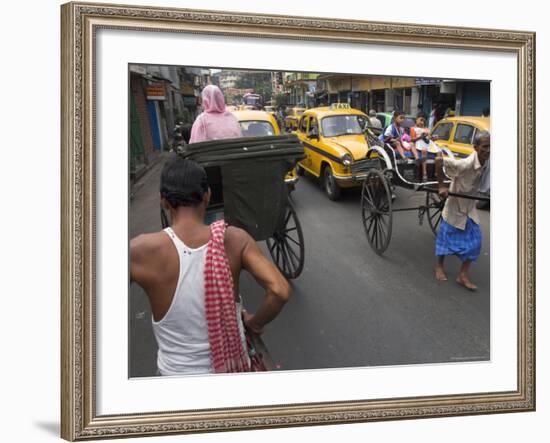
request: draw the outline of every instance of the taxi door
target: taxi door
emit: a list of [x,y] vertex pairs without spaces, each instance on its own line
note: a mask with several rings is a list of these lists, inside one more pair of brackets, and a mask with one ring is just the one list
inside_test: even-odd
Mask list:
[[436,145],[442,148],[446,148],[451,149],[451,145],[452,135],[454,133],[453,122],[438,122],[433,129],[431,135],[438,137],[435,141]]
[[452,132],[451,137],[449,141],[449,149],[461,157],[465,157],[469,155],[473,152],[473,142],[476,130],[476,127],[469,123],[460,121],[455,124]]
[[309,116],[305,115],[300,118],[298,125],[297,131],[297,135],[304,145],[304,152],[306,157],[298,163],[304,168],[308,170],[310,173],[314,173],[313,167],[313,163],[312,154],[314,154],[309,145],[309,141],[307,136],[308,124]]
[[321,163],[323,159],[321,138],[319,132],[319,127],[317,118],[314,116],[307,116],[307,128],[304,137],[304,145],[307,149],[309,162],[306,166],[315,176],[320,176],[321,170]]

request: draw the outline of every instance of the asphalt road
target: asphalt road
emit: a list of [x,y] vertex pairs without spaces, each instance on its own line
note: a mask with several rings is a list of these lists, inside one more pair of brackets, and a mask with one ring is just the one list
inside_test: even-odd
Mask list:
[[[302,275],[292,282],[293,295],[281,314],[268,326],[263,338],[280,370],[455,362],[488,360],[490,356],[489,225],[489,212],[480,211],[483,236],[482,256],[472,267],[471,278],[480,287],[476,293],[469,292],[454,282],[460,263],[454,256],[447,261],[448,282],[439,283],[433,278],[434,256],[434,237],[427,224],[419,226],[417,212],[402,212],[394,214],[392,239],[388,249],[381,258],[372,251],[365,237],[361,221],[359,190],[344,191],[340,201],[334,202],[327,198],[313,177],[302,177],[292,197],[305,237],[305,265]],[[130,287],[130,376],[152,376],[156,370],[156,346],[151,327],[151,318],[147,300],[141,288],[133,283]],[[130,205],[129,236],[160,229],[158,198],[158,183],[161,164],[157,164],[135,187]],[[259,304],[264,293],[251,276],[244,271],[240,285],[245,307],[252,312]],[[422,204],[426,195],[397,188],[394,208]]]

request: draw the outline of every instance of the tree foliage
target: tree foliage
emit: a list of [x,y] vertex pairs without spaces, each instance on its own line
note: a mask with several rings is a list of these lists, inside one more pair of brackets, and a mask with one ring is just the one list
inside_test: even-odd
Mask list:
[[239,89],[253,89],[255,93],[261,95],[264,101],[264,102],[270,100],[272,95],[271,72],[246,72],[241,74],[240,78],[235,82],[235,87]]

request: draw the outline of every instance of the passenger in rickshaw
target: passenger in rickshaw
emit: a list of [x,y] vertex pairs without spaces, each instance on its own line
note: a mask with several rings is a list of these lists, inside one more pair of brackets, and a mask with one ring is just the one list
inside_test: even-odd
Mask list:
[[[190,143],[202,142],[211,140],[237,138],[243,136],[241,127],[237,118],[233,113],[226,110],[226,105],[223,93],[219,87],[214,85],[207,85],[202,92],[202,102],[204,110],[196,119],[191,129]],[[206,223],[209,224],[216,220],[223,218],[223,211],[217,210],[208,210],[206,214]]]
[[[424,113],[419,113],[415,121],[415,126],[410,128],[410,135],[411,143],[414,143],[416,150],[418,154],[421,159],[427,159],[429,151],[430,145],[429,134],[429,130],[426,126],[426,117]],[[428,179],[427,174],[427,166],[425,161],[422,161],[422,179],[425,183]]]
[[214,85],[207,85],[202,92],[202,101],[204,112],[198,116],[193,124],[191,131],[190,143],[202,142],[210,140],[234,138],[242,137],[242,133],[240,125],[234,114],[226,110],[226,106],[224,96],[220,88]]
[[390,145],[399,155],[401,159],[413,161],[407,158],[412,154],[415,161],[418,160],[418,153],[414,144],[406,141],[403,138],[405,134],[404,129],[402,125],[405,120],[405,113],[402,111],[394,111],[392,118],[392,122],[380,136],[379,139],[385,143]]

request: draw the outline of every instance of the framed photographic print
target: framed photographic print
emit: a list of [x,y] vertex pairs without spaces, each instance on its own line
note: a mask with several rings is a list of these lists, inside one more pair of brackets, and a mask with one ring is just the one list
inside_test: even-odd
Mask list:
[[535,34],[528,32],[207,11],[83,3],[62,5],[62,438],[74,440],[528,411],[535,409]]

